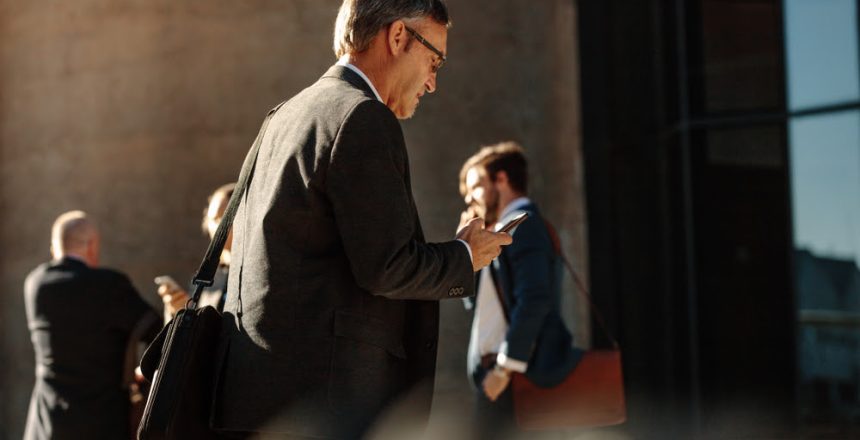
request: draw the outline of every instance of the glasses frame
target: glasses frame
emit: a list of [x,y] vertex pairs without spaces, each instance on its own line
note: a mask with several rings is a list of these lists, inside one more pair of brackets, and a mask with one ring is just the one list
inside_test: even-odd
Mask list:
[[432,71],[435,73],[444,65],[448,58],[438,49],[430,43],[420,34],[409,26],[405,26],[405,28],[414,38],[439,57],[437,62],[432,67]]

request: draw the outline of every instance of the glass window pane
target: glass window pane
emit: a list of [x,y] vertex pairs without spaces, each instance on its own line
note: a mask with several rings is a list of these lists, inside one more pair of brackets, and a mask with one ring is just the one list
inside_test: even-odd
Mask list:
[[860,246],[860,112],[848,111],[830,115],[795,118],[790,122],[790,142],[795,248],[811,251],[820,256],[855,260]]
[[789,108],[794,110],[860,99],[860,72],[858,66],[857,0],[785,0],[786,65],[787,69]]
[[848,111],[833,114],[796,118],[790,122],[790,144],[795,256],[794,261],[799,322],[798,337],[799,392],[801,416],[806,423],[839,422],[851,421],[860,409],[860,314],[860,270],[857,265],[860,246],[860,111]]

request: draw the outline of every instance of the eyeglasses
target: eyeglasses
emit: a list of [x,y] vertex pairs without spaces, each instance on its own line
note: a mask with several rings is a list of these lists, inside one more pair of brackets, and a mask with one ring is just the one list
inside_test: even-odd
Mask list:
[[438,57],[434,63],[431,67],[432,72],[435,73],[443,66],[447,59],[445,55],[438,49],[428,42],[426,39],[413,29],[407,26],[405,28],[413,37],[438,56]]

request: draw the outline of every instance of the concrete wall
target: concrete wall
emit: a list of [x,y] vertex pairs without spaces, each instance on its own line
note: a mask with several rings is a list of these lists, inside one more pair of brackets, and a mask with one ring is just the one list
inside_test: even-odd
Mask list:
[[[189,278],[207,246],[198,226],[207,193],[222,183],[233,179],[267,109],[316,80],[334,60],[330,35],[339,0],[225,1],[194,2],[81,0],[74,2],[0,0],[0,213],[0,293],[0,438],[20,438],[33,378],[33,355],[26,327],[21,287],[28,270],[49,258],[49,225],[60,212],[83,208],[100,221],[103,234],[103,263],[127,272],[146,299],[156,303],[152,277],[166,272],[181,280]],[[532,194],[559,229],[568,252],[581,272],[586,272],[584,196],[580,147],[577,49],[574,2],[557,0],[541,2],[450,0],[455,25],[449,36],[450,61],[440,73],[438,93],[424,100],[415,118],[404,123],[413,171],[415,193],[428,239],[445,240],[452,236],[461,206],[455,179],[461,163],[481,144],[512,138],[526,145],[532,164]],[[458,433],[470,410],[463,358],[470,320],[458,301],[443,303],[436,410],[431,429],[437,434]],[[574,317],[574,301],[568,299],[567,314]],[[579,320],[577,334],[585,336],[584,320]]]

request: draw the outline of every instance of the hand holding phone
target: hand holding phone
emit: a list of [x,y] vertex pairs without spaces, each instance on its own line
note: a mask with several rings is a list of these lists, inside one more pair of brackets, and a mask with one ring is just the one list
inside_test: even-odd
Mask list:
[[506,233],[494,232],[490,228],[485,228],[483,219],[477,217],[472,219],[462,228],[457,233],[456,238],[465,241],[471,251],[471,257],[473,269],[476,272],[485,267],[495,258],[501,253],[501,246],[505,246],[512,243],[512,236]]
[[154,278],[154,283],[159,286],[166,285],[170,291],[184,290],[173,278],[168,275],[162,275]]
[[179,310],[183,308],[189,299],[188,293],[171,277],[167,275],[155,277],[154,281],[159,287],[158,292],[164,304],[167,315],[171,317]]
[[529,216],[528,212],[523,212],[509,221],[500,228],[497,232],[503,232],[508,233],[514,228],[526,220]]

